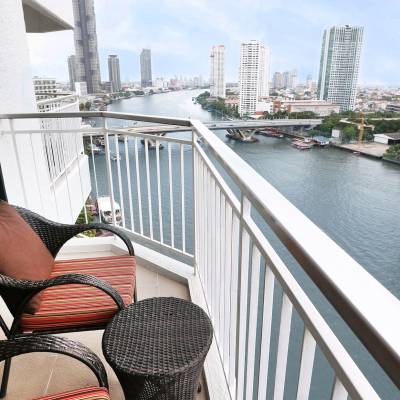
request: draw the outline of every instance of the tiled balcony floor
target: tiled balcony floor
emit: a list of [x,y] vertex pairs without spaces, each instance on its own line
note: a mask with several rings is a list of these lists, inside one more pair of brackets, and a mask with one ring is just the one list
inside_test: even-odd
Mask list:
[[[97,385],[97,380],[89,369],[81,363],[66,356],[47,353],[36,353],[19,356],[13,359],[8,390],[5,399],[14,400],[30,400],[48,394],[70,390],[76,388]],[[138,264],[137,271],[138,299],[161,296],[173,296],[189,300],[189,291],[187,286],[142,266]],[[104,359],[101,350],[101,340],[103,331],[69,333],[62,335],[71,339],[79,341],[89,347],[100,356],[106,367],[110,388],[111,400],[123,400],[124,396],[116,376]],[[95,252],[97,253],[68,254],[68,257],[63,256],[59,258],[77,258],[112,255],[112,252]],[[206,385],[202,382],[203,391],[197,396],[196,400],[207,400]],[[1,312],[5,307],[1,300]],[[0,365],[0,374],[4,366]]]

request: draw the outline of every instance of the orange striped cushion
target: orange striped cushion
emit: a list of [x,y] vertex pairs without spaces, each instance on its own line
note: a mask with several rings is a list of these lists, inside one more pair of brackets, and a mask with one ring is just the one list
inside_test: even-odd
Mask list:
[[[23,314],[21,321],[22,331],[46,331],[60,329],[66,329],[97,325],[104,326],[117,311],[117,307],[111,297],[99,289],[89,286],[78,284],[72,284],[52,287],[43,291],[42,300],[39,310],[34,314]],[[51,277],[72,273],[93,275],[111,284],[120,294],[127,305],[132,303],[135,284],[135,273],[136,269],[135,256],[112,256],[94,258],[60,261],[56,261]]]
[[37,400],[110,400],[109,394],[107,389],[103,388],[95,387],[91,387],[83,389],[79,389],[72,391],[61,393],[51,395],[34,399]]

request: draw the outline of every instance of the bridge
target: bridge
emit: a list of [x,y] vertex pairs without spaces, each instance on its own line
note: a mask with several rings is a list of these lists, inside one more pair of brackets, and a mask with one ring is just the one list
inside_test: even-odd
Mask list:
[[[211,130],[241,129],[252,130],[261,130],[267,128],[307,128],[316,126],[322,123],[322,119],[274,119],[276,120],[248,121],[239,120],[227,121],[220,121],[204,122],[204,124]],[[186,126],[168,125],[141,125],[127,128],[129,131],[138,133],[157,134],[163,135],[169,132],[178,132],[187,131],[192,130]]]

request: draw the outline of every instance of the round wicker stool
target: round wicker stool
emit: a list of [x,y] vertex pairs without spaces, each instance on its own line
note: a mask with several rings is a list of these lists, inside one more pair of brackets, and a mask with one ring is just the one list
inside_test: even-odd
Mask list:
[[212,341],[213,332],[210,320],[204,311],[199,307],[187,301],[175,298],[151,298],[132,304],[115,316],[105,330],[103,338],[103,352],[106,359],[114,370],[122,386],[126,400],[189,400],[194,399],[204,361]]

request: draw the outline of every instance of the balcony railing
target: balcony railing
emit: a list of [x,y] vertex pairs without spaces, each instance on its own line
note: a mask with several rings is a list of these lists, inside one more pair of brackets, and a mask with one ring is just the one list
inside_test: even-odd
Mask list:
[[[104,141],[104,155],[95,155],[94,146],[90,147],[89,160],[92,197],[110,196],[113,223],[117,223],[116,202],[120,205],[122,226],[133,240],[191,265],[194,282],[198,282],[215,330],[215,340],[219,357],[212,360],[219,364],[205,369],[211,398],[252,399],[283,399],[290,392],[298,399],[318,398],[345,399],[379,399],[375,389],[341,342],[321,314],[320,305],[311,300],[279,255],[280,249],[269,240],[268,229],[275,234],[283,248],[290,253],[315,284],[315,291],[322,294],[365,346],[364,350],[375,359],[385,373],[395,385],[400,386],[400,338],[398,324],[400,302],[342,249],[200,122],[193,120],[104,112],[2,115],[0,120],[31,119],[54,119],[60,121],[82,117],[97,119],[99,128],[55,129],[44,126],[39,130],[2,130],[3,137],[21,134],[50,136],[82,134],[84,140],[91,146],[98,140]],[[127,120],[189,127],[192,131],[184,136],[160,136],[143,134],[116,127],[118,120],[125,126]],[[80,185],[74,185],[70,175],[68,196],[81,199],[83,205],[86,197],[82,181],[84,173],[77,164]],[[19,148],[14,147],[19,170],[24,169],[24,160],[18,157]],[[56,204],[42,204],[43,209],[61,206]],[[223,381],[213,382],[220,370]],[[297,337],[298,350],[291,345]],[[41,179],[37,177],[37,187],[40,192]],[[28,196],[26,207],[31,207]],[[23,181],[21,190],[27,190]]]
[[[64,165],[69,165],[75,160],[77,155],[81,152],[82,137],[80,131],[73,135],[61,132],[56,135],[44,135],[43,140],[49,172],[53,183],[61,176],[64,171]],[[37,108],[39,112],[79,112],[79,97],[75,94],[69,95],[53,95],[54,97],[43,100],[37,101]],[[81,124],[81,118],[59,119],[49,119],[41,119],[40,124],[41,129],[48,131],[61,130],[79,129]],[[77,152],[77,146],[80,146],[79,150]]]

